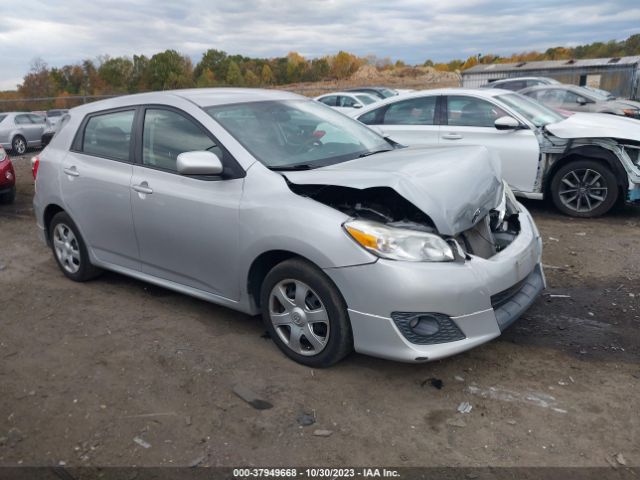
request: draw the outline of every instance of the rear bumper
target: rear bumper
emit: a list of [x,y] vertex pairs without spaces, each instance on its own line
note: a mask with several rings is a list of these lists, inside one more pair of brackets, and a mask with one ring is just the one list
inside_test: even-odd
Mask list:
[[[511,245],[488,260],[476,257],[463,263],[421,263],[397,262],[381,259],[372,264],[325,270],[341,291],[348,305],[356,351],[393,360],[416,362],[439,359],[462,352],[495,338],[525,312],[544,289],[545,281],[541,263],[541,241],[540,236],[528,212],[521,206],[521,232]],[[418,344],[397,327],[398,312],[436,314],[441,318],[448,318],[462,333],[462,338],[451,341],[444,340],[440,343]]]

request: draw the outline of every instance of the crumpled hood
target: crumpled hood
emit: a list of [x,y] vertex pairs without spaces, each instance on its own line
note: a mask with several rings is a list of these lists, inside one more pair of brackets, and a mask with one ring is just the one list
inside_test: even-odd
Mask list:
[[616,138],[640,141],[640,121],[633,119],[609,114],[591,113],[577,113],[559,122],[547,125],[545,129],[556,137],[568,139],[577,138]]
[[405,198],[431,218],[439,232],[444,235],[455,235],[470,228],[500,203],[503,193],[499,164],[496,155],[490,153],[485,147],[467,146],[455,148],[443,147],[404,148],[313,170],[288,172],[282,173],[290,182],[299,185],[329,185],[363,189],[377,187],[390,187]]

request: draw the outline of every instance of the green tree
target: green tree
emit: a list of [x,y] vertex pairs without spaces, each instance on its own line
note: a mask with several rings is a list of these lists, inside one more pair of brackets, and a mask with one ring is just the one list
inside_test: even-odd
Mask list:
[[260,83],[260,78],[251,70],[247,70],[244,76],[244,83],[249,87],[257,87]]
[[233,86],[242,86],[244,83],[244,79],[241,71],[238,65],[235,61],[231,61],[228,68],[226,78],[226,83]]
[[272,71],[268,64],[264,64],[262,68],[261,75],[261,83],[264,85],[270,85],[274,83],[275,79]]
[[190,60],[174,50],[165,50],[167,51],[153,55],[149,62],[149,77],[151,90],[161,90],[175,88],[183,88],[192,86],[192,70]]
[[98,69],[98,73],[100,77],[104,82],[111,92],[118,93],[123,93],[128,91],[133,72],[134,65],[131,59],[124,57],[117,57],[115,58],[108,58],[102,63]]

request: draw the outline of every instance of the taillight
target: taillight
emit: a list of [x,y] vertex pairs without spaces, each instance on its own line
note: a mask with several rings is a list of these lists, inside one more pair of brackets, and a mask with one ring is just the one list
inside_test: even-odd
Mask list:
[[36,179],[38,171],[40,160],[38,156],[34,156],[31,161],[32,171],[34,180]]

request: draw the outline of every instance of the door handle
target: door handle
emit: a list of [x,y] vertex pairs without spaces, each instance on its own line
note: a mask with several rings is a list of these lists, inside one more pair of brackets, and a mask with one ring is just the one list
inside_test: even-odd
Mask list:
[[136,192],[144,194],[151,194],[153,193],[153,189],[149,187],[147,182],[142,182],[141,184],[133,185],[132,187]]
[[72,166],[68,168],[64,168],[63,170],[65,174],[70,176],[77,177],[80,175],[75,166]]
[[443,140],[444,139],[451,140],[458,140],[463,138],[463,135],[456,133],[451,133],[442,135]]

